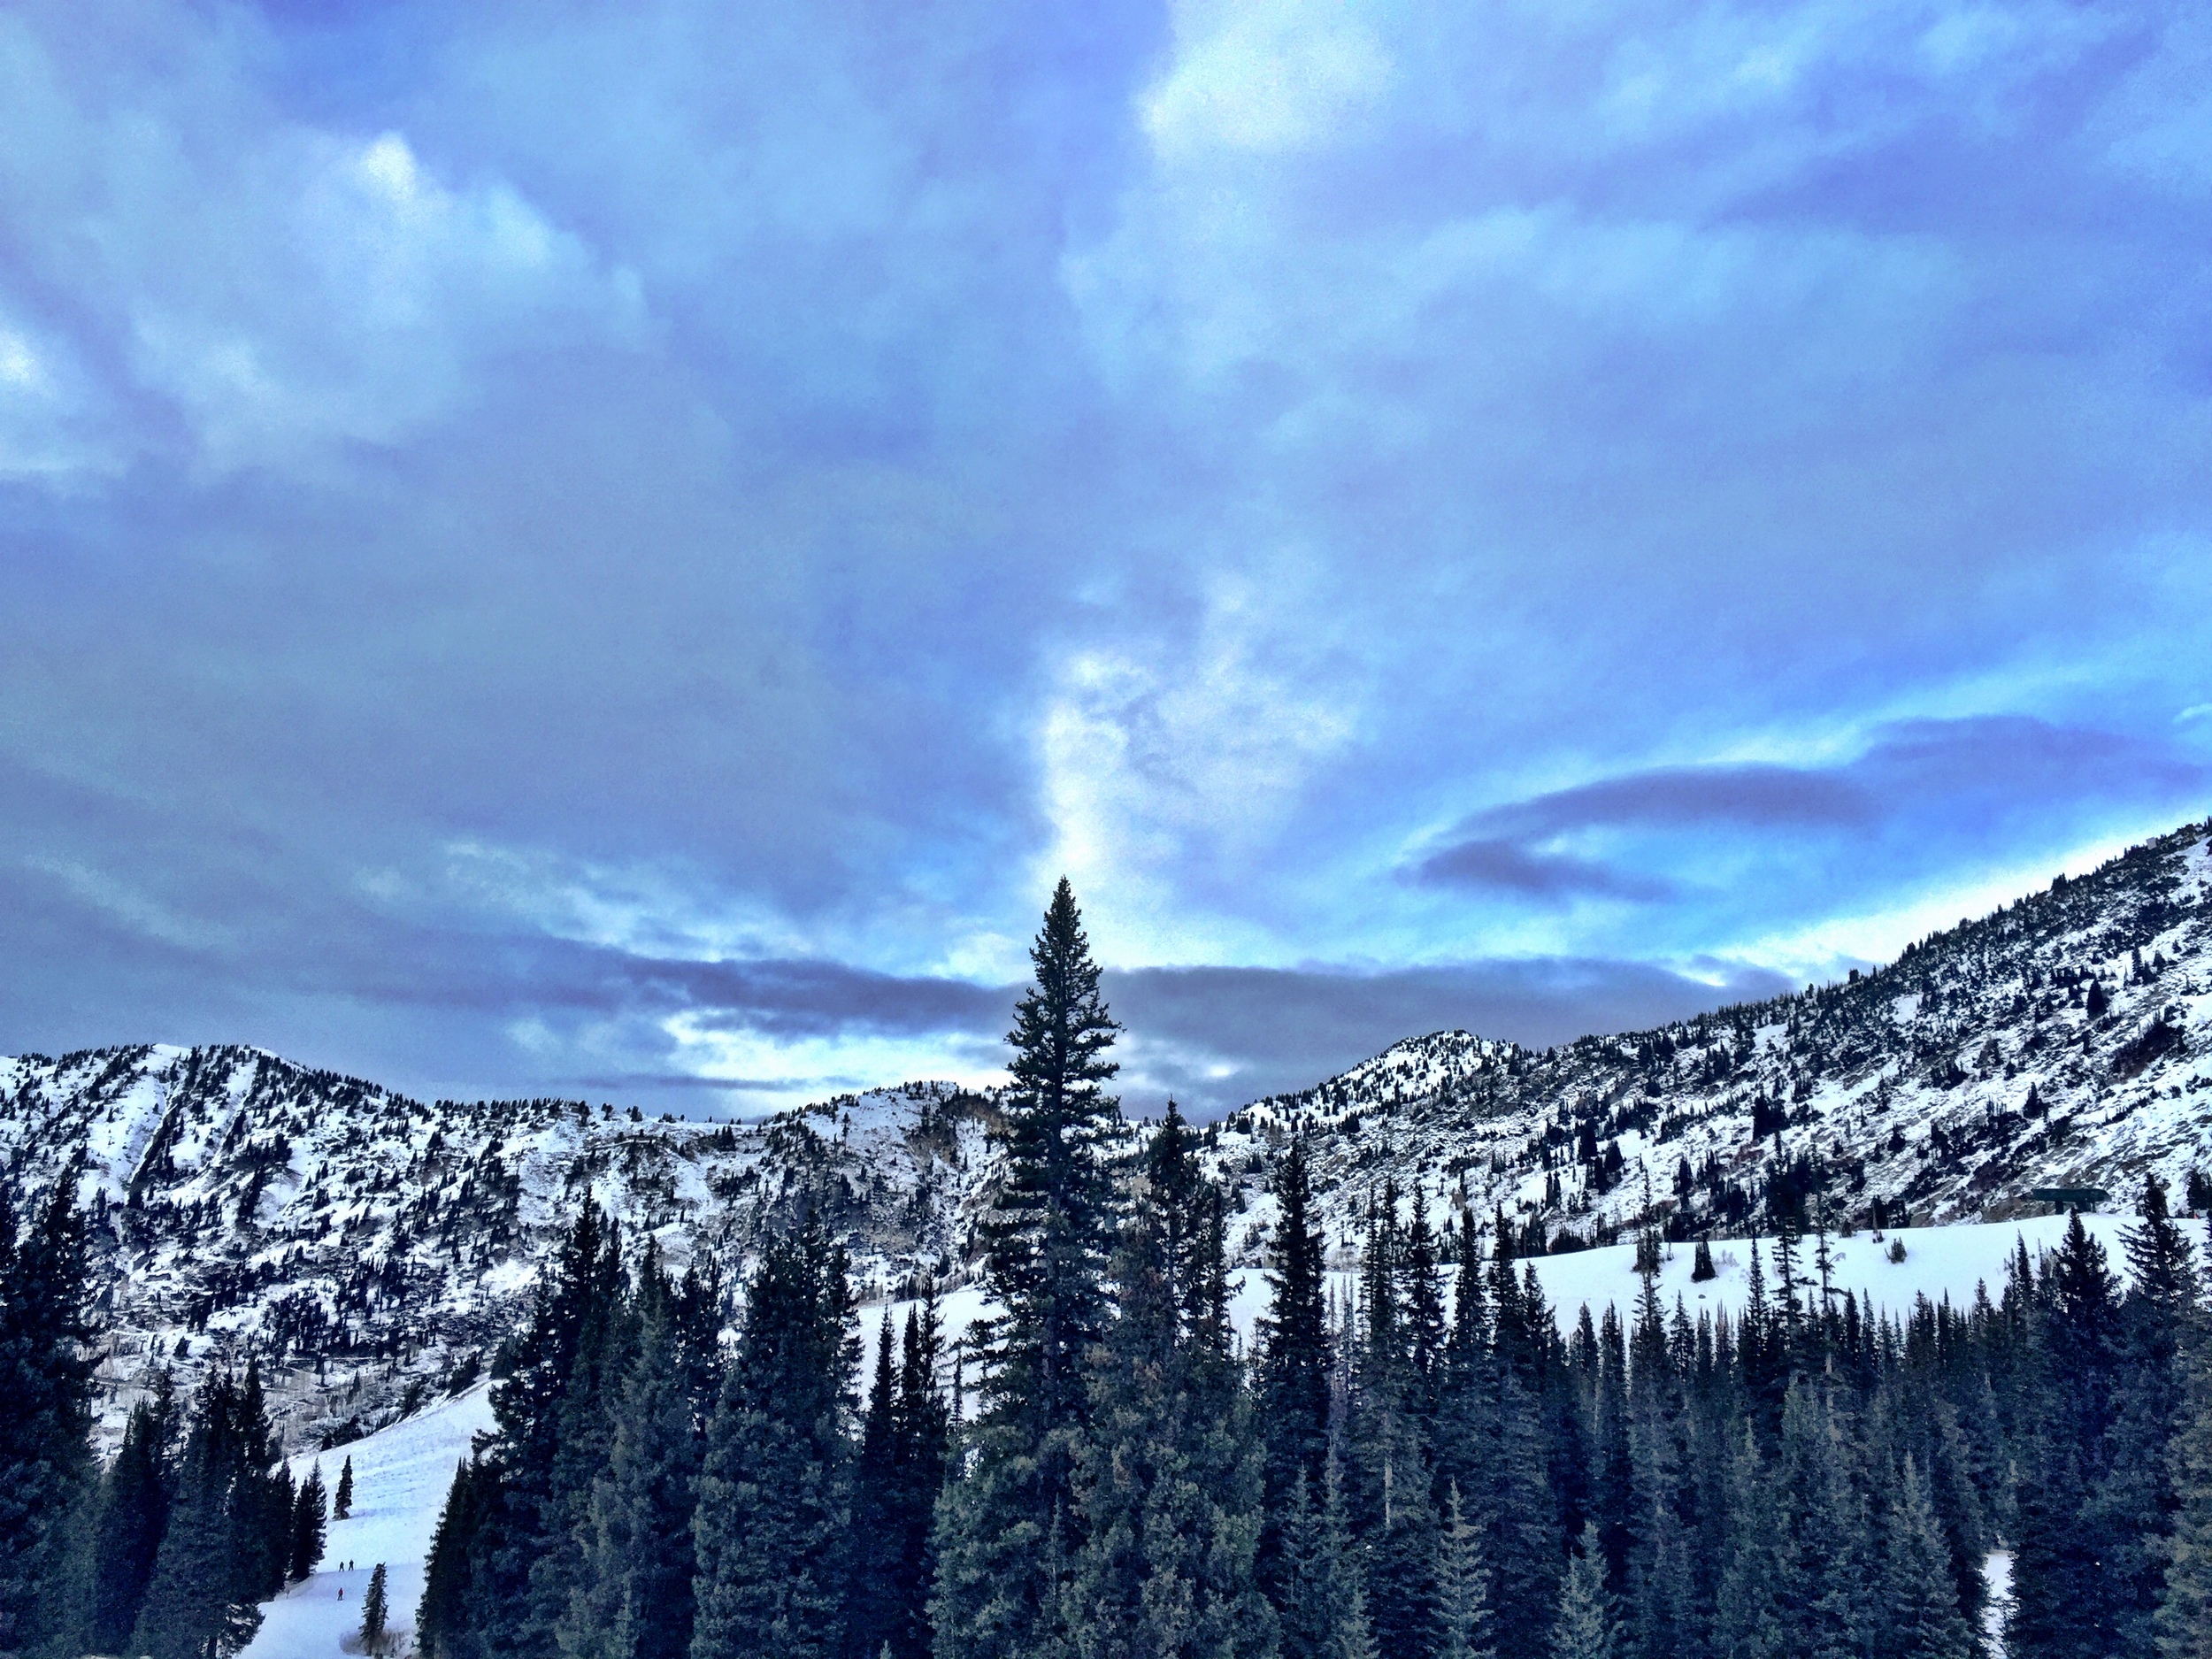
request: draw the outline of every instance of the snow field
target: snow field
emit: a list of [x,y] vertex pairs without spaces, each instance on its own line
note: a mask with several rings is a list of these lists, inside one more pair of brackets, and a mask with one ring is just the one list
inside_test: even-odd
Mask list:
[[[2032,1257],[2057,1248],[2068,1227],[2066,1215],[2002,1222],[1886,1230],[1879,1237],[1864,1230],[1851,1237],[1831,1235],[1832,1284],[1838,1299],[1847,1289],[1855,1295],[1863,1311],[1870,1307],[1901,1320],[1909,1315],[1917,1296],[1969,1308],[1978,1285],[1985,1286],[1993,1302],[2001,1296],[2007,1279],[2007,1263],[2023,1240]],[[1597,1321],[1609,1304],[1631,1320],[1642,1291],[1632,1243],[1536,1259],[1536,1275],[1563,1330],[1571,1330],[1586,1303]],[[1689,1242],[1668,1247],[1656,1286],[1663,1310],[1671,1315],[1678,1295],[1691,1316],[1725,1310],[1732,1319],[1740,1316],[1747,1302],[1751,1241],[1716,1240],[1710,1246],[1718,1276],[1702,1285],[1691,1281],[1696,1247]],[[2085,1227],[2102,1243],[2116,1271],[2124,1279],[2126,1263],[2120,1240],[2131,1218],[2100,1215],[2083,1217]],[[1813,1287],[1800,1297],[1807,1302],[1818,1299],[1815,1240],[1808,1237],[1796,1250],[1796,1275]],[[1770,1301],[1778,1294],[1773,1239],[1761,1240],[1766,1291]],[[1905,1244],[1905,1261],[1892,1263],[1887,1254],[1893,1240]]]
[[[1982,1285],[1994,1302],[2002,1296],[2010,1256],[2024,1240],[2032,1258],[2057,1248],[2069,1225],[2066,1215],[2002,1222],[1867,1232],[1830,1237],[1831,1282],[1837,1298],[1850,1290],[1862,1307],[1902,1322],[1919,1296],[1966,1310]],[[1632,1243],[1533,1259],[1538,1279],[1563,1334],[1572,1333],[1585,1305],[1597,1323],[1610,1305],[1625,1323],[1633,1317],[1642,1288]],[[1678,1296],[1690,1317],[1723,1311],[1738,1319],[1747,1305],[1752,1242],[1747,1240],[1716,1240],[1711,1246],[1717,1277],[1702,1284],[1692,1282],[1695,1245],[1667,1246],[1656,1285],[1663,1311],[1671,1317]],[[1247,1268],[1231,1272],[1231,1323],[1249,1350],[1271,1296],[1264,1270]],[[940,1319],[948,1355],[994,1307],[981,1291],[972,1286],[946,1294],[940,1302]],[[2103,1244],[2116,1274],[2127,1276],[2121,1236],[2133,1223],[2130,1217],[2084,1216],[2084,1226]],[[863,1356],[857,1386],[864,1400],[884,1305],[879,1302],[861,1311]],[[1801,1305],[1818,1299],[1815,1240],[1807,1238],[1796,1252]],[[1357,1273],[1333,1270],[1327,1276],[1331,1294],[1341,1303],[1357,1296]],[[1768,1296],[1778,1297],[1779,1276],[1771,1237],[1760,1241]],[[912,1302],[890,1303],[895,1340]],[[967,1363],[968,1403],[972,1410],[977,1371],[972,1356]],[[1899,1240],[1906,1247],[1905,1261],[1891,1263],[1888,1249]],[[1445,1270],[1448,1299],[1453,1269]],[[2201,1224],[2184,1223],[2195,1235]]]
[[389,1627],[397,1638],[395,1653],[411,1652],[413,1618],[423,1588],[425,1559],[457,1464],[468,1455],[473,1435],[493,1426],[488,1382],[362,1439],[328,1451],[299,1453],[288,1460],[296,1482],[319,1463],[326,1490],[334,1493],[340,1470],[349,1455],[354,1470],[354,1501],[349,1519],[331,1522],[323,1569],[264,1606],[265,1621],[241,1659],[336,1659],[358,1633],[361,1601],[375,1564],[387,1565]]

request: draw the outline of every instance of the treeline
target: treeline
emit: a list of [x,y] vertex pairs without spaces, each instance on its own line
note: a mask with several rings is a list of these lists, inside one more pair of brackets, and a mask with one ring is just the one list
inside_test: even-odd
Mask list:
[[1224,1202],[1173,1110],[1130,1167],[1113,1160],[1112,1024],[1065,883],[1033,951],[1036,981],[1016,1013],[1003,1179],[979,1238],[997,1319],[978,1333],[979,1377],[941,1353],[933,1301],[881,1331],[865,1392],[854,1392],[856,1323],[843,1257],[815,1220],[771,1247],[744,1286],[729,1344],[712,1284],[671,1280],[649,1248],[633,1263],[595,1213],[580,1216],[495,1394],[499,1429],[457,1472],[430,1560],[419,1634],[428,1655],[944,1659],[1964,1659],[1984,1652],[1989,1551],[2009,1546],[2015,1564],[2007,1640],[2016,1659],[2212,1655],[2212,1359],[2200,1266],[2154,1185],[2128,1237],[2129,1286],[2078,1221],[2047,1259],[2016,1258],[2001,1298],[1878,1320],[1828,1282],[1826,1240],[1788,1236],[1752,1255],[1749,1305],[1740,1319],[1663,1307],[1650,1284],[1631,1319],[1583,1319],[1563,1338],[1532,1274],[1462,1215],[1440,1231],[1421,1196],[1382,1195],[1367,1217],[1356,1297],[1332,1304],[1301,1147],[1282,1159],[1268,1304],[1248,1356],[1231,1333]]
[[257,1370],[211,1371],[188,1413],[162,1371],[130,1415],[117,1456],[102,1471],[91,1450],[92,1356],[86,1320],[86,1226],[74,1198],[81,1171],[73,1167],[21,1217],[15,1209],[13,1181],[0,1178],[0,1654],[73,1659],[88,1652],[195,1659],[235,1653],[259,1625],[258,1604],[312,1571],[322,1553],[326,1504],[318,1473],[296,1486],[273,1436]]

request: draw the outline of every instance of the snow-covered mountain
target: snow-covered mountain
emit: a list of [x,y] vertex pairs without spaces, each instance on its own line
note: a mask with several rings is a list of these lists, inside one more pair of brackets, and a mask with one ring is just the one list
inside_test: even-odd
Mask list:
[[[1262,1261],[1272,1214],[1267,1177],[1292,1134],[1306,1134],[1332,1238],[1347,1251],[1379,1193],[1423,1194],[1438,1220],[1463,1206],[1558,1242],[1605,1243],[1640,1228],[1724,1236],[1767,1224],[1776,1206],[1892,1225],[2004,1218],[2033,1210],[2036,1187],[2094,1186],[2125,1199],[2154,1171],[2183,1198],[2192,1169],[2212,1176],[2212,862],[2205,826],[2192,825],[1971,924],[1929,938],[1870,976],[1653,1030],[1534,1051],[1455,1031],[1411,1040],[1307,1092],[1256,1102],[1208,1131],[1208,1158],[1232,1187],[1239,1259]],[[935,1082],[843,1097],[750,1126],[684,1122],[574,1101],[420,1102],[249,1048],[134,1047],[0,1062],[0,1143],[20,1184],[45,1182],[75,1162],[93,1221],[111,1434],[146,1367],[260,1355],[280,1425],[296,1446],[352,1436],[469,1384],[515,1316],[552,1237],[588,1194],[680,1267],[704,1254],[736,1270],[764,1232],[813,1205],[844,1233],[868,1294],[895,1297],[918,1272],[962,1283],[993,1179],[992,1096]]]
[[1382,1182],[1445,1184],[1450,1198],[1590,1244],[1649,1223],[1684,1236],[1744,1232],[1778,1200],[1806,1213],[1938,1224],[2039,1212],[2038,1187],[2097,1187],[2131,1206],[2148,1173],[2166,1180],[2178,1207],[2193,1170],[2212,1175],[2212,828],[2194,824],[2139,845],[2093,872],[1917,942],[1886,969],[1643,1033],[1590,1037],[1539,1052],[1453,1031],[1410,1040],[1313,1089],[1255,1102],[1224,1124],[1219,1148],[1233,1162],[1303,1132],[1335,1212],[1348,1222]]

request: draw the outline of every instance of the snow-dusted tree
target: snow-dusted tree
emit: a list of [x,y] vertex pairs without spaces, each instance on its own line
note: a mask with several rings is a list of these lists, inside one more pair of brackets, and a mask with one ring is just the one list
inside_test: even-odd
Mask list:
[[1488,1592],[1489,1573],[1483,1561],[1482,1535],[1463,1517],[1460,1489],[1455,1481],[1448,1490],[1447,1518],[1440,1535],[1438,1567],[1438,1626],[1437,1659],[1494,1659]]

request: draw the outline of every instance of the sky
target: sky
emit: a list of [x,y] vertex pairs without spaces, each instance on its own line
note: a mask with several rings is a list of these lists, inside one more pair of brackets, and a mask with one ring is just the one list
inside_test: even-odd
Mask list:
[[1216,1113],[1445,1026],[1536,1043],[1644,1025],[1840,973],[2212,808],[2212,14],[2199,5],[2044,0],[1519,0],[1427,7],[1302,0],[1161,4],[263,4],[20,0],[0,11],[0,1052],[160,1041],[242,1041],[427,1095],[568,1094],[738,1117],[915,1076],[990,1081],[1051,885],[1071,879],[1119,1018],[1126,1109]]

